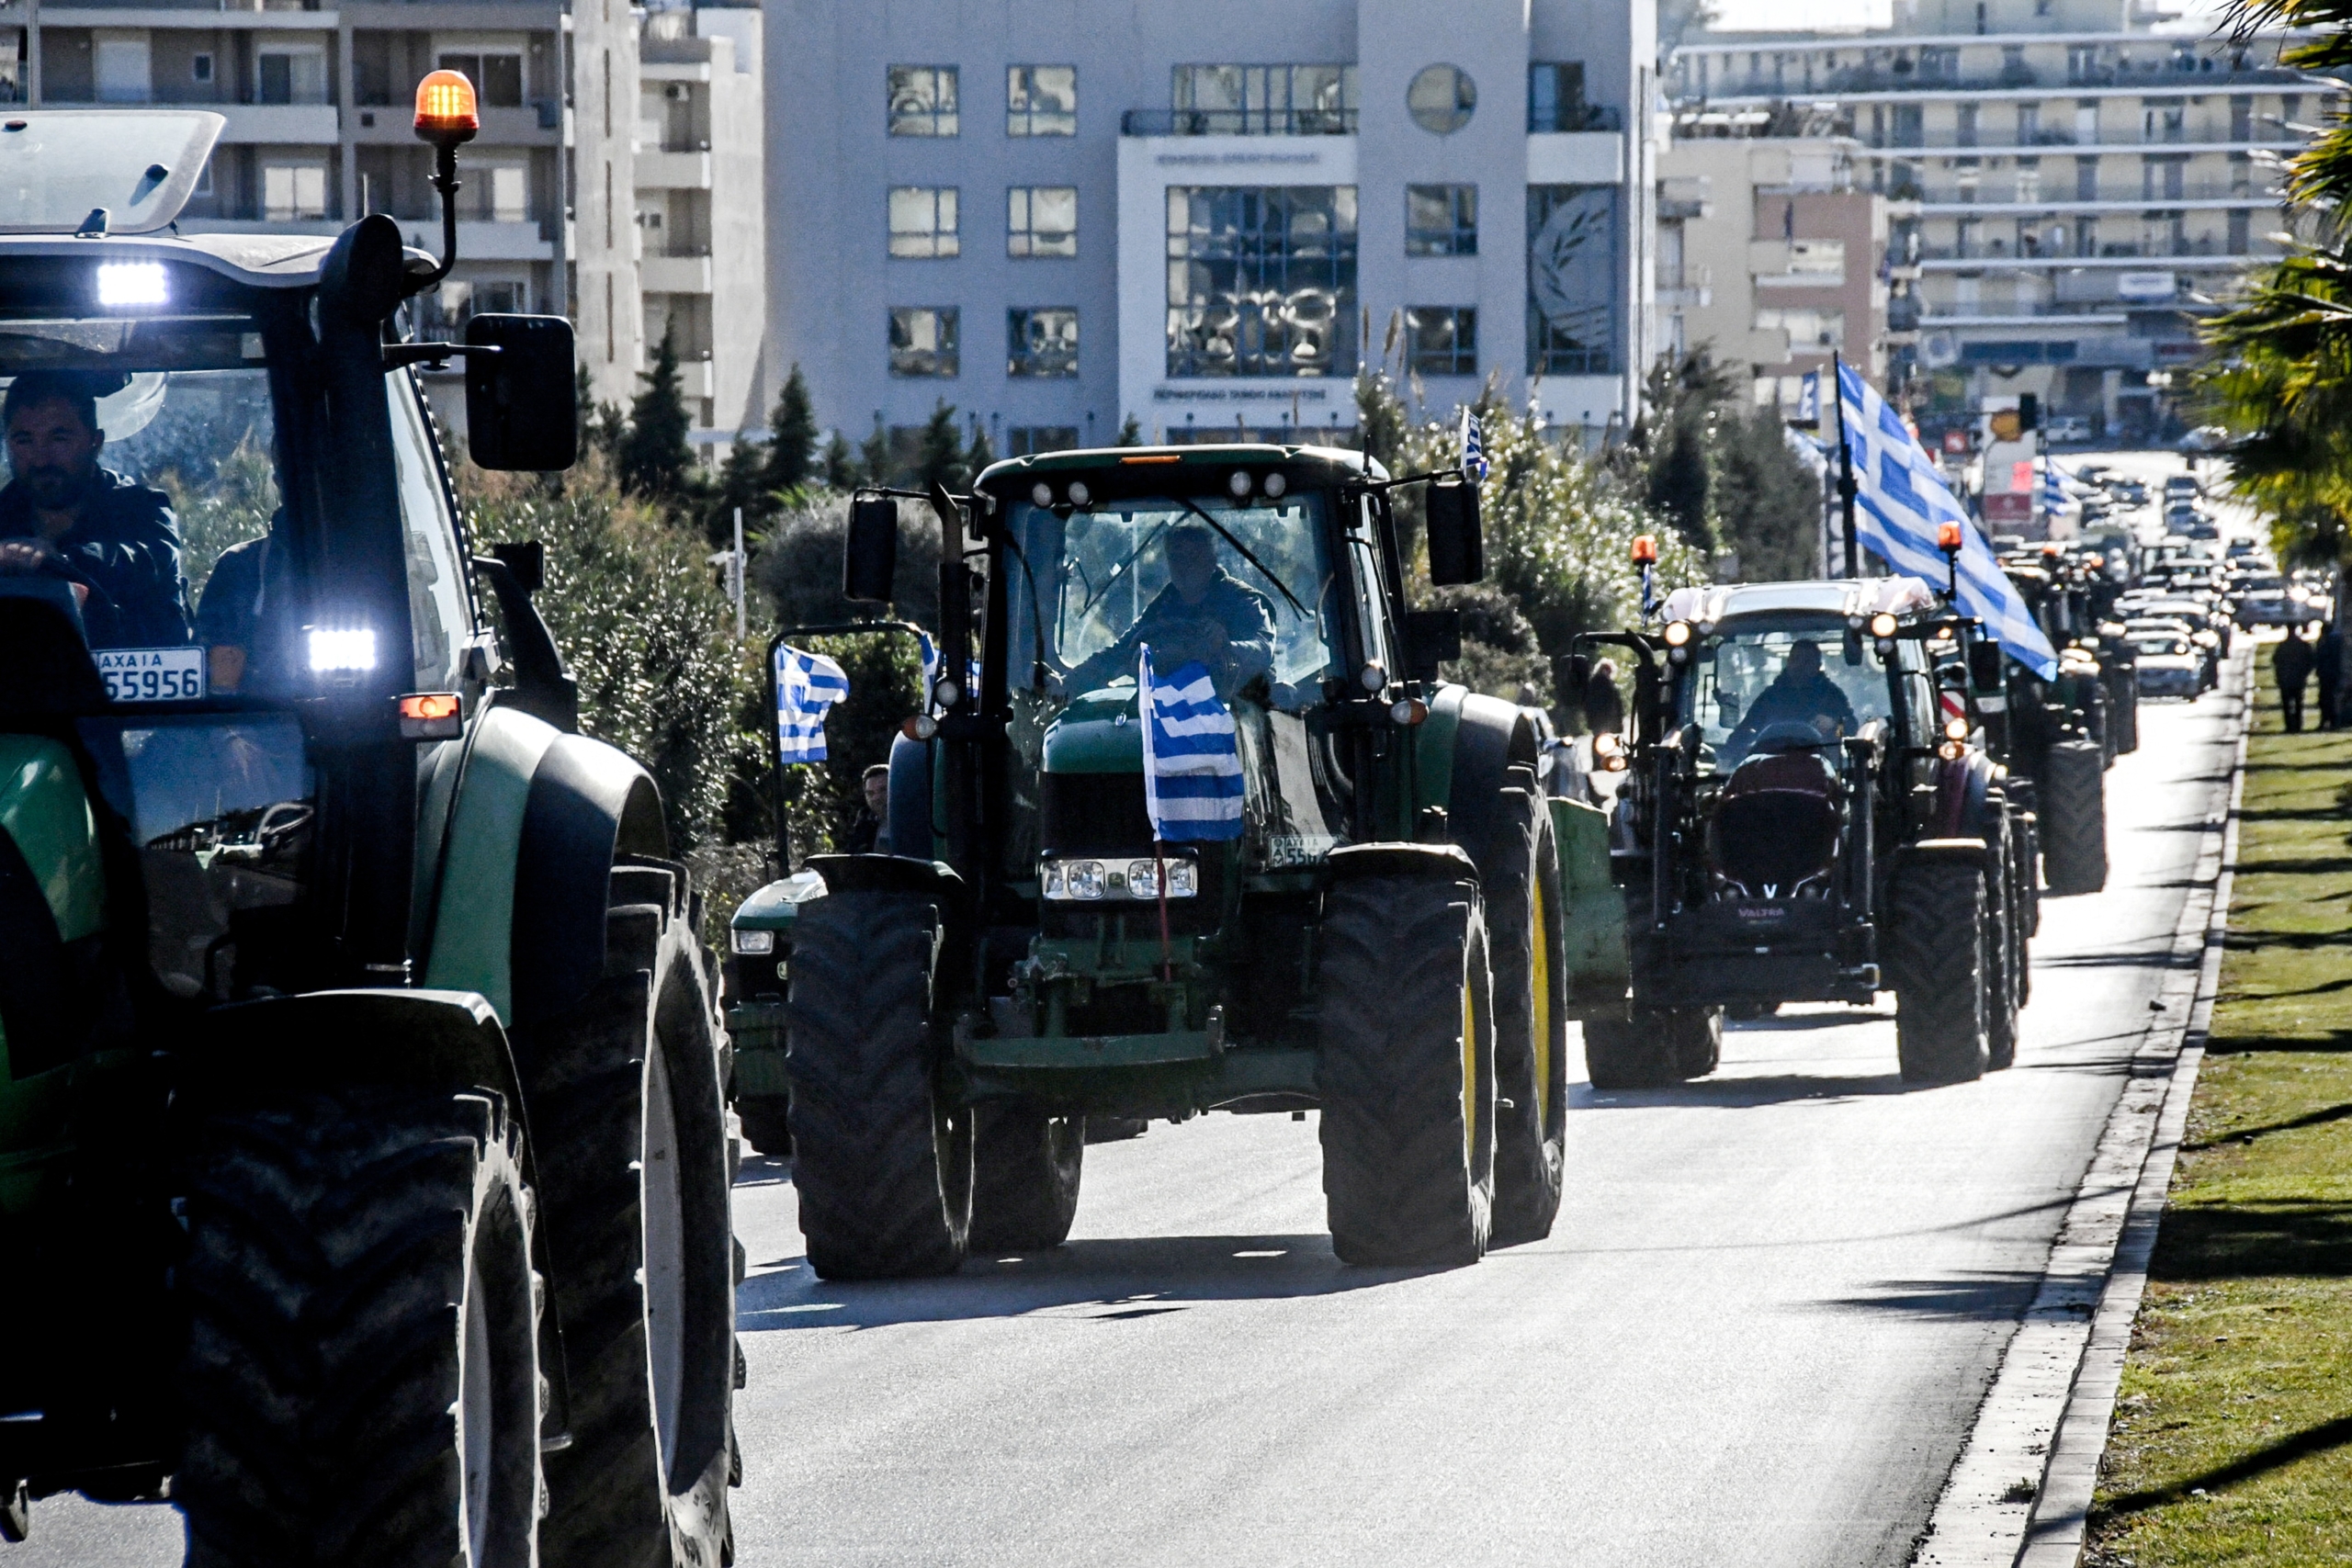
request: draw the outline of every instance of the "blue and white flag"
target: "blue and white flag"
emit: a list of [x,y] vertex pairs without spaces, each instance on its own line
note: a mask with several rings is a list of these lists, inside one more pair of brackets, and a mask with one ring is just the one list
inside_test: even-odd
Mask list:
[[1818,371],[1805,373],[1801,378],[1799,393],[1794,412],[1786,423],[1805,430],[1818,430],[1821,412],[1820,399],[1821,377]]
[[[922,667],[922,703],[926,712],[931,708],[942,662],[940,653],[926,633],[917,632]],[[967,693],[978,690],[980,682],[980,661],[976,658],[968,658],[966,676]]]
[[1148,644],[1139,652],[1138,687],[1148,813],[1157,840],[1172,842],[1234,840],[1242,834],[1244,789],[1235,717],[1216,695],[1208,668],[1197,660],[1185,663],[1165,677],[1155,676]]
[[828,756],[824,722],[831,706],[847,696],[850,688],[842,669],[833,659],[779,644],[775,658],[779,763],[824,761]]
[[1473,410],[1466,405],[1462,408],[1460,438],[1461,458],[1460,472],[1473,483],[1482,483],[1489,473],[1489,464],[1484,453],[1482,434],[1477,419]]
[[1959,522],[1964,545],[1957,564],[1957,608],[1980,621],[2010,655],[2045,679],[2055,677],[2056,653],[2003,570],[1985,538],[1973,524],[1919,445],[1885,400],[1850,366],[1840,366],[1842,433],[1849,452],[1856,486],[1857,530],[1860,542],[1886,560],[1894,570],[1939,584],[1946,581],[1946,562],[1937,545],[1939,524]]
[[2052,512],[2064,510],[2070,499],[2062,483],[2062,475],[2056,465],[2045,458],[2042,502],[2045,509]]

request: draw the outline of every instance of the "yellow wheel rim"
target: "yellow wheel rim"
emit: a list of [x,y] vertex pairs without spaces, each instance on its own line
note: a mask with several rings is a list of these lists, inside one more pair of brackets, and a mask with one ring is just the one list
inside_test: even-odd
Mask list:
[[1477,1103],[1476,1036],[1474,992],[1471,978],[1465,973],[1462,993],[1462,1032],[1464,1125],[1465,1134],[1465,1168],[1474,1173],[1476,1168],[1477,1126],[1476,1122]]
[[1544,889],[1539,874],[1535,882],[1532,907],[1531,983],[1532,987],[1531,1015],[1533,1035],[1532,1053],[1539,1131],[1548,1131],[1551,1115],[1553,1036],[1549,974],[1548,920]]

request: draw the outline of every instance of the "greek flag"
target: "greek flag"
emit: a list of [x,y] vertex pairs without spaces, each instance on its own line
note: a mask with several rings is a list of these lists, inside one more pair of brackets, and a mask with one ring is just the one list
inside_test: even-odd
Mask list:
[[1170,842],[1233,840],[1242,835],[1244,789],[1234,716],[1216,696],[1208,669],[1198,660],[1186,663],[1166,677],[1155,677],[1148,645],[1139,650],[1138,685],[1148,812],[1156,839]]
[[2043,506],[2050,511],[2062,511],[2068,503],[2069,498],[2061,482],[2062,475],[2055,464],[2044,459]]
[[2000,567],[1990,547],[1897,414],[1851,366],[1840,366],[1841,434],[1849,453],[1856,485],[1857,529],[1861,543],[1885,559],[1894,570],[1936,584],[1946,581],[1946,563],[1937,546],[1938,526],[1946,521],[1961,523],[1963,547],[1958,561],[1957,603],[1961,612],[1977,618],[2011,656],[2047,680],[2055,677],[2056,653]]
[[1489,465],[1483,452],[1482,434],[1475,412],[1466,405],[1462,409],[1460,439],[1461,457],[1460,470],[1464,478],[1475,483],[1482,482],[1488,476]]
[[779,644],[774,660],[777,709],[778,759],[780,763],[824,761],[828,756],[824,723],[830,707],[848,695],[848,682],[841,666],[833,659]]
[[[917,632],[922,667],[922,704],[927,712],[931,706],[942,663],[941,655],[926,633]],[[980,664],[978,659],[967,659],[966,680],[967,693],[978,690],[980,682]]]

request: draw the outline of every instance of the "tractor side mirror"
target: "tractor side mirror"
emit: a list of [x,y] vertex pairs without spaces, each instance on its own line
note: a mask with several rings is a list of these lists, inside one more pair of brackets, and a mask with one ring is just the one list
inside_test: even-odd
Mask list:
[[541,541],[532,540],[520,542],[497,544],[490,547],[491,554],[505,565],[516,587],[526,595],[536,594],[545,584],[545,547]]
[[850,600],[886,603],[893,597],[898,540],[899,513],[896,501],[887,496],[854,499],[843,549],[843,593]]
[[476,465],[492,470],[554,472],[569,468],[578,457],[578,412],[573,330],[562,317],[487,313],[472,316],[466,325],[466,346],[492,352],[465,355],[469,452]]
[[1999,690],[2003,682],[2003,657],[2001,646],[1996,641],[1981,640],[1973,644],[1970,649],[1970,662],[1972,677],[1975,687],[1981,691]]
[[1430,579],[1435,586],[1453,586],[1478,581],[1486,573],[1476,485],[1458,479],[1434,481],[1424,491]]
[[1589,655],[1578,653],[1570,656],[1567,662],[1566,696],[1572,701],[1581,701],[1591,679],[1591,660]]
[[1405,674],[1409,681],[1434,682],[1440,678],[1440,665],[1461,658],[1462,617],[1459,608],[1408,612],[1404,617]]

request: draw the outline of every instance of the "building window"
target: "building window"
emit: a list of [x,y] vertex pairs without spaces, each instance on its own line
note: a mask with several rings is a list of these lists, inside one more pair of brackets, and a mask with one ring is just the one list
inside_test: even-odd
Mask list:
[[1074,136],[1077,129],[1076,67],[1067,65],[1015,65],[1008,68],[1008,103],[1007,135],[1011,137]]
[[1957,82],[1960,51],[1954,47],[1925,47],[1919,51],[1918,70],[1921,82],[1946,84]]
[[951,66],[891,66],[888,68],[888,128],[889,136],[952,138],[960,134],[957,107],[957,68]]
[[2226,253],[2233,255],[2244,255],[2250,252],[2250,213],[2243,209],[2229,211],[2226,217]]
[[1353,374],[1357,361],[1357,191],[1354,186],[1169,187],[1168,192],[1168,375],[1171,377],[1318,377]]
[[1008,189],[1007,255],[1016,258],[1073,258],[1077,254],[1077,188],[1069,186],[1014,186]]
[[1783,331],[1787,333],[1792,353],[1839,349],[1843,346],[1844,311],[1813,307],[1767,307],[1757,310],[1754,328],[1758,332]]
[[908,378],[956,378],[958,374],[958,337],[959,311],[954,307],[891,307],[889,313],[889,368],[891,376]]
[[1074,308],[1014,308],[1008,310],[1009,347],[1008,376],[1023,378],[1064,378],[1078,375],[1079,311]]
[[1570,132],[1589,129],[1589,110],[1584,100],[1584,64],[1580,62],[1531,63],[1529,70],[1528,130],[1532,133]]
[[2037,104],[2021,104],[2016,107],[2017,122],[2016,143],[2021,146],[2037,145],[2041,140],[2041,106]]
[[1016,457],[1074,449],[1079,446],[1079,430],[1075,427],[1055,426],[1012,426],[1007,433],[1008,442],[1007,456]]
[[1474,307],[1408,307],[1406,311],[1408,369],[1422,376],[1471,376],[1476,374],[1476,312]]
[[323,218],[326,214],[325,167],[314,164],[266,165],[262,173],[264,219],[275,221]]
[[193,82],[199,84],[210,84],[214,79],[214,55],[208,51],[198,51],[190,56],[190,75]]
[[439,68],[462,72],[477,87],[479,101],[484,107],[519,107],[524,103],[522,57],[517,53],[444,53],[439,56]]
[[1352,134],[1358,127],[1357,71],[1353,64],[1204,65],[1172,66],[1171,98],[1175,131],[1179,134]]
[[1449,135],[1466,126],[1474,116],[1477,98],[1475,82],[1466,72],[1452,64],[1434,64],[1419,71],[1409,83],[1406,100],[1408,113],[1419,127],[1436,135]]
[[92,67],[95,76],[95,98],[99,103],[146,103],[153,97],[151,45],[144,34],[132,38],[100,38],[96,41]]
[[266,105],[317,105],[325,103],[325,52],[321,48],[266,48],[255,56],[255,102]]
[[2098,200],[2098,176],[2099,159],[2094,157],[2078,157],[2075,161],[2075,199],[2082,201]]
[[2040,159],[2019,158],[2016,165],[2015,200],[2021,205],[2034,205],[2040,202]]
[[1415,185],[1407,186],[1406,254],[1410,256],[1476,255],[1477,249],[1477,187],[1473,185]]
[[899,186],[888,190],[888,255],[899,258],[920,259],[953,258],[960,254],[957,187]]
[[1534,186],[1528,187],[1528,323],[1530,375],[1606,375],[1614,373],[1618,297],[1617,187],[1611,186]]

